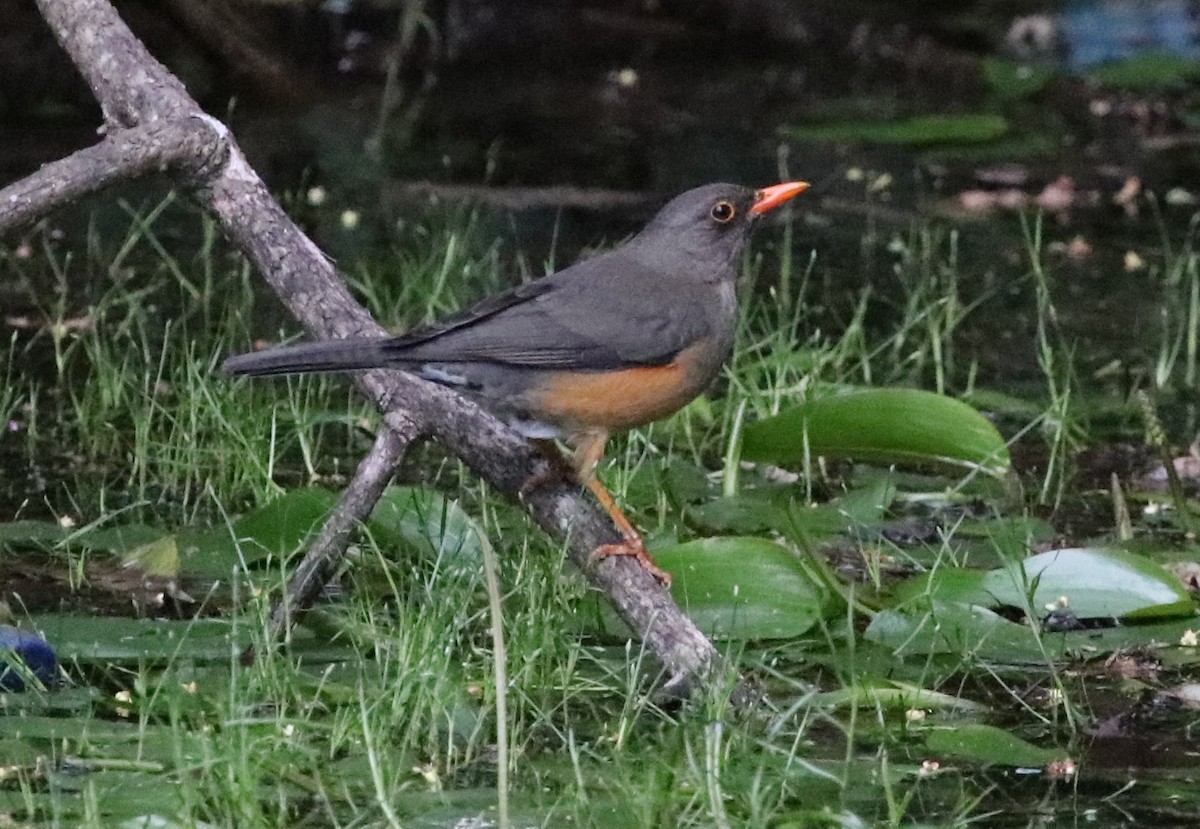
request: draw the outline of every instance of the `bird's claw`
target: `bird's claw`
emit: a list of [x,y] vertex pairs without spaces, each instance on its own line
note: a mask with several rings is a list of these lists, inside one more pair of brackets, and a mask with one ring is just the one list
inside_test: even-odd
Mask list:
[[596,561],[613,556],[624,556],[633,557],[664,589],[669,589],[672,582],[672,575],[660,567],[653,560],[640,537],[626,538],[618,543],[600,545],[592,551],[591,558]]

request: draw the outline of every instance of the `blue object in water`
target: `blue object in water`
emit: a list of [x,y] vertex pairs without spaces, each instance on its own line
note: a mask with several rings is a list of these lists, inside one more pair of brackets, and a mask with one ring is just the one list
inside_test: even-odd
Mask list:
[[1102,63],[1130,58],[1149,51],[1164,52],[1194,59],[1200,58],[1200,25],[1194,0],[1075,0],[1063,10],[1060,21],[1061,35],[1069,50],[1069,65],[1075,69],[1085,69]]
[[[0,690],[17,692],[26,690],[26,678],[31,674],[45,686],[50,687],[57,683],[58,675],[58,660],[52,647],[37,634],[7,625],[0,625]],[[14,653],[25,664],[25,671],[10,664]]]

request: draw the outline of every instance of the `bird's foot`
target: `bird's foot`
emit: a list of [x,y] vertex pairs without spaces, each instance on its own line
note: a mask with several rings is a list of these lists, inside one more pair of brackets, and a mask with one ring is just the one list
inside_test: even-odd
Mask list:
[[617,543],[600,545],[592,551],[591,558],[596,561],[612,556],[627,556],[632,557],[664,588],[670,589],[672,581],[672,575],[657,565],[647,551],[641,538],[635,535]]
[[574,468],[558,449],[554,442],[547,440],[531,440],[532,444],[542,453],[547,463],[544,469],[527,477],[521,484],[518,490],[519,497],[523,498],[532,492],[544,486],[566,482],[574,482],[579,479]]

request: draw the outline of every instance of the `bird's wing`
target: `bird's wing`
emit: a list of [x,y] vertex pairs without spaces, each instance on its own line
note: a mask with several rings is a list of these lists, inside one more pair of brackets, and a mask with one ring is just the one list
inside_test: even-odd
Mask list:
[[588,259],[568,269],[488,299],[441,323],[400,337],[384,345],[387,356],[397,362],[489,362],[518,366],[568,370],[608,370],[670,363],[676,354],[703,334],[706,315],[693,312],[694,300],[684,292],[670,290],[677,281],[649,271],[628,256],[608,254]]

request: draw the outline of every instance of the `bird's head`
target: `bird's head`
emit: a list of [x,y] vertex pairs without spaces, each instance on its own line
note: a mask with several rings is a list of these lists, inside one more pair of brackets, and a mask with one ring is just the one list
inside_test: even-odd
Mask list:
[[734,262],[743,249],[755,224],[760,217],[807,189],[809,183],[797,181],[778,184],[756,190],[738,185],[723,183],[711,184],[685,192],[667,203],[652,220],[638,238],[645,248],[681,259],[690,267],[700,264],[710,264],[717,269],[724,269]]

